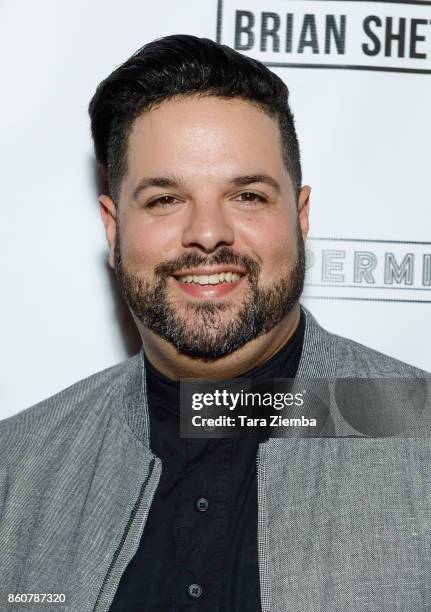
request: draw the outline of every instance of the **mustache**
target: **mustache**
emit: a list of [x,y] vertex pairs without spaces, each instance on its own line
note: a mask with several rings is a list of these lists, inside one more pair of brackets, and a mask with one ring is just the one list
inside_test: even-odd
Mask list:
[[180,271],[201,266],[208,266],[224,264],[229,264],[243,267],[250,276],[258,276],[260,269],[260,265],[253,259],[250,256],[237,254],[228,247],[222,247],[213,257],[206,257],[194,252],[184,254],[178,258],[169,262],[164,262],[157,265],[154,270],[155,274],[159,276],[166,277]]

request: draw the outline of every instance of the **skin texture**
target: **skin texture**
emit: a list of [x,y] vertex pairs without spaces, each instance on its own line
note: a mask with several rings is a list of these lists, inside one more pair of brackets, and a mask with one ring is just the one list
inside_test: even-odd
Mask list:
[[[308,232],[310,186],[303,186],[297,202],[291,180],[283,161],[279,129],[276,121],[247,101],[212,97],[188,96],[167,101],[145,113],[134,122],[128,144],[128,168],[121,185],[117,206],[107,194],[98,198],[110,251],[109,260],[140,332],[147,357],[160,372],[172,379],[191,377],[214,379],[224,379],[238,376],[268,359],[281,348],[295,331],[299,321],[299,299],[303,278],[303,242]],[[246,274],[234,288],[224,295],[192,296],[185,292],[173,274],[193,268],[217,264],[237,264]],[[246,185],[233,184],[232,178],[268,175],[278,183],[279,190],[261,179]],[[168,177],[175,185],[150,185],[135,193],[143,177]]]

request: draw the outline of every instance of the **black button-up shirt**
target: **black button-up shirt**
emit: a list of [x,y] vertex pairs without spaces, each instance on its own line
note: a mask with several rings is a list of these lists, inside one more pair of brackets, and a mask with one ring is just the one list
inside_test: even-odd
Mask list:
[[[145,356],[150,424],[151,451],[162,460],[162,473],[137,552],[124,572],[109,612],[257,612],[261,611],[257,540],[257,484],[256,455],[259,443],[259,438],[185,439],[179,437],[179,381],[172,381],[157,371]],[[292,337],[270,360],[242,375],[241,378],[294,378],[302,350],[305,322],[302,311],[300,324]]]

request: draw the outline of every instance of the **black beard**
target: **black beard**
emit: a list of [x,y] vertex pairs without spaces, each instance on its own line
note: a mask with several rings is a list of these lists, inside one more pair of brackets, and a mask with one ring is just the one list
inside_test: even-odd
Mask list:
[[[222,247],[211,260],[195,253],[189,253],[172,262],[159,264],[155,269],[156,283],[152,284],[138,275],[129,272],[122,262],[119,230],[116,234],[115,255],[115,270],[118,284],[126,303],[143,325],[176,347],[178,351],[188,356],[210,362],[232,353],[250,341],[269,331],[279,323],[296,305],[303,290],[305,271],[305,251],[303,238],[298,223],[297,230],[297,257],[290,272],[276,281],[267,289],[260,288],[258,282],[260,267],[253,259],[247,256],[238,256],[227,247]],[[211,301],[191,302],[186,303],[186,311],[190,316],[185,320],[179,315],[167,298],[167,281],[172,274],[180,270],[201,266],[210,266],[216,264],[231,264],[241,266],[247,273],[248,287],[244,301],[235,317],[227,322],[222,313],[232,308],[227,303]]]

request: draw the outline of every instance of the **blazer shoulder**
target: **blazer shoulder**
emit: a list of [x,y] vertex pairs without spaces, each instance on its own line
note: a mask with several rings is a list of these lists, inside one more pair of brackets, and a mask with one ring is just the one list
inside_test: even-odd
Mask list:
[[317,371],[325,378],[330,371],[330,376],[340,378],[370,377],[381,378],[399,377],[410,378],[429,378],[431,374],[419,368],[388,355],[354,340],[334,333],[327,330],[318,323],[310,311],[301,304],[301,308],[306,316],[306,328],[303,353],[305,353],[306,371]]
[[431,376],[430,373],[419,368],[360,343],[352,339],[328,332],[335,343],[337,352],[338,372],[342,371],[345,376],[405,377],[406,378],[427,378]]
[[50,397],[11,416],[0,421],[0,449],[2,439],[21,436],[27,432],[36,431],[41,435],[56,428],[61,423],[67,420],[79,422],[79,416],[85,419],[86,414],[97,404],[105,405],[109,402],[100,402],[101,397],[110,400],[122,392],[125,383],[131,372],[138,367],[141,355],[137,354],[129,359],[91,375],[75,383]]

